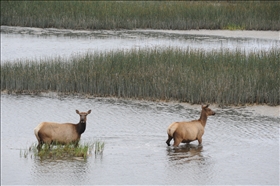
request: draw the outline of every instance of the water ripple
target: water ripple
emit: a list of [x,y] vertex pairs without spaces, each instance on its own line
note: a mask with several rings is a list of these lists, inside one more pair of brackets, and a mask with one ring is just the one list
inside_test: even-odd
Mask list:
[[[186,104],[140,101],[105,98],[83,99],[76,97],[53,98],[34,96],[25,96],[1,95],[1,113],[2,171],[2,184],[11,184],[95,184],[188,184],[278,184],[279,178],[279,118],[258,115],[252,111],[241,108],[213,108],[217,114],[208,118],[202,145],[198,146],[197,140],[188,145],[181,144],[180,148],[167,147],[165,143],[167,137],[166,130],[169,124],[175,121],[191,120],[199,118],[200,106],[191,106]],[[37,141],[32,130],[42,121],[72,122],[77,123],[79,118],[74,109],[82,111],[92,109],[92,113],[88,117],[87,128],[82,137],[81,142],[96,140],[101,140],[105,142],[105,148],[102,156],[98,157],[91,156],[87,161],[74,160],[44,161],[27,158],[20,158],[19,151]],[[17,178],[12,175],[22,175]]]

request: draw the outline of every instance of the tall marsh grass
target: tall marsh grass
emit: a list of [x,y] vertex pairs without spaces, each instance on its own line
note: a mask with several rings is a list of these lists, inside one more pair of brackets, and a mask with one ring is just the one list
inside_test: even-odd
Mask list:
[[53,27],[57,28],[80,29],[133,29],[137,28],[164,29],[178,29],[182,30],[191,29],[235,29],[258,30],[280,30],[280,1],[232,1],[228,2],[218,1],[207,1],[209,2],[200,1],[196,2],[192,1],[1,1],[1,25],[33,27],[48,28]]
[[8,62],[1,65],[1,91],[16,92],[39,93],[45,91],[53,91],[68,94],[87,94],[97,96],[110,96],[128,98],[156,100],[176,100],[195,104],[206,103],[216,103],[220,105],[261,104],[280,105],[279,88],[280,73],[279,65],[280,51],[276,49],[246,53],[238,50],[234,51],[221,50],[219,51],[214,50],[209,52],[198,50],[169,48],[161,49],[156,49],[121,50],[95,54],[90,53],[74,56],[68,60],[61,58],[34,60],[23,60],[15,62]]

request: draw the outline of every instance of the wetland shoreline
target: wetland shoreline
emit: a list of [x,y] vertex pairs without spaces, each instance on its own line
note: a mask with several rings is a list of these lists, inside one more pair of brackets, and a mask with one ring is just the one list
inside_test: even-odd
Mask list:
[[68,36],[84,36],[86,37],[104,33],[106,37],[113,36],[122,36],[122,33],[129,34],[129,37],[137,37],[132,33],[137,33],[139,36],[139,33],[149,34],[152,33],[157,33],[177,35],[186,35],[209,36],[213,36],[229,38],[251,38],[255,39],[276,40],[280,40],[280,31],[260,30],[207,30],[203,29],[197,30],[174,30],[152,29],[133,29],[111,30],[83,30],[67,29],[49,28],[27,27],[15,26],[11,26],[1,25],[1,32],[7,34],[11,33],[16,34],[27,34],[47,36],[47,35]]
[[[150,36],[142,33],[156,33],[151,40],[158,40],[162,37],[168,38],[172,40],[180,35],[188,37],[185,41],[199,38],[193,42],[202,43],[207,35],[222,35],[220,40],[215,38],[210,42],[220,42],[229,37],[243,37],[239,34],[245,33],[244,37],[255,37],[266,42],[267,49],[258,48],[251,51],[239,48],[226,49],[222,48],[218,49],[213,48],[207,51],[203,48],[198,49],[176,47],[176,43],[171,47],[141,47],[97,52],[93,50],[84,54],[73,55],[69,59],[60,56],[35,59],[19,59],[15,61],[1,61],[1,91],[24,93],[34,93],[48,91],[63,92],[67,94],[80,94],[107,97],[118,97],[153,100],[175,100],[192,104],[209,103],[215,103],[222,106],[231,105],[259,104],[278,105],[280,101],[278,96],[277,81],[279,77],[277,56],[279,56],[279,42],[276,38],[278,32],[270,31],[183,31],[144,30],[139,33],[135,30],[125,31],[114,31],[102,30],[98,31],[62,29],[11,27],[1,26],[1,34],[36,35],[42,36],[46,35],[63,37],[71,35],[87,38],[100,34],[108,37],[123,38],[132,37],[149,38]],[[90,42],[94,43],[94,38]],[[83,74],[83,76],[76,75]]]
[[68,60],[60,57],[37,60],[20,60],[15,63],[7,63],[1,64],[1,90],[13,91],[18,93],[25,92],[31,93],[45,91],[63,92],[67,94],[78,93],[106,97],[111,96],[115,97],[134,98],[153,100],[177,100],[181,102],[186,102],[194,104],[207,103],[215,103],[221,105],[229,105],[260,104],[279,105],[279,90],[277,86],[277,80],[279,77],[277,56],[279,56],[279,52],[276,48],[269,51],[259,51],[246,53],[238,50],[232,51],[213,50],[208,52],[201,50],[169,48],[165,49],[131,49],[127,51],[122,50],[99,53],[88,53],[74,56]]
[[[137,55],[133,53],[144,46],[126,50],[132,55],[132,64],[142,63],[144,67],[129,73],[133,66],[127,66],[131,61],[123,55],[123,49],[116,52],[100,52],[105,58],[98,62],[107,62],[91,74],[95,81],[99,78],[100,89],[108,87],[104,95],[86,92],[92,84],[90,77],[82,78],[76,75],[95,68],[89,55],[81,58],[63,58],[61,54],[56,59],[53,52],[44,48],[35,60],[25,59],[21,55],[15,60],[7,58],[1,65],[1,113],[2,171],[1,182],[6,185],[11,184],[41,185],[47,184],[81,184],[85,185],[108,184],[154,184],[158,185],[179,184],[211,184],[215,185],[236,184],[244,185],[261,184],[279,184],[279,124],[280,114],[278,78],[279,55],[279,2],[221,2],[217,3],[191,2],[108,2],[24,2],[2,1],[1,6],[1,34],[33,35],[49,40],[55,38],[48,43],[53,43],[59,37],[71,41],[71,37],[84,37],[93,43],[96,33],[102,37],[143,38],[152,33],[163,33],[152,39],[177,35],[186,36],[190,35],[203,37],[216,36],[210,42],[225,40],[232,45],[232,41],[224,38],[237,38],[237,44],[245,42],[239,38],[257,39],[257,47],[267,41],[273,44],[271,48],[258,48],[245,55],[239,47],[228,53],[211,49],[208,53],[220,58],[220,62],[216,63],[216,58],[212,58],[213,68],[207,63],[199,62],[199,57],[208,52],[192,48],[188,49],[193,56],[194,63],[184,66],[185,57],[180,57],[182,49],[169,49],[179,53],[175,55],[168,53],[161,59],[156,48],[154,55],[147,55],[151,49]],[[90,115],[87,129],[81,140],[85,142],[102,139],[107,144],[103,155],[97,158],[89,157],[87,161],[76,161],[70,160],[56,161],[52,160],[44,161],[26,158],[19,158],[19,150],[36,140],[32,129],[41,121],[50,120],[59,122],[76,121],[77,117],[73,112],[77,107],[82,109],[91,108],[95,114]],[[212,98],[201,100],[194,103],[173,98],[164,99],[172,94],[164,85],[168,82],[182,82],[188,74],[187,68],[211,76],[211,81],[220,83],[218,91],[221,101],[239,94],[239,101],[233,105],[225,102],[215,103]],[[208,103],[218,114],[208,121],[202,148],[197,148],[196,143],[186,147],[182,145],[178,150],[167,148],[165,143],[167,126],[173,121],[197,119],[202,105]],[[36,53],[34,48],[47,43],[32,43],[29,36],[23,41],[31,43],[29,47],[24,46],[8,51],[8,57],[26,47],[29,51],[23,50],[25,54]],[[144,60],[155,62],[163,61],[160,72],[155,76],[148,70],[153,69]],[[201,80],[198,87],[193,83],[191,89],[196,89],[191,94],[199,98],[199,93],[204,90],[200,85],[207,85],[208,81]],[[132,91],[155,95],[163,92],[159,98],[136,96]],[[132,88],[129,92],[133,97],[121,97],[125,87]],[[178,58],[177,69],[186,69],[174,77],[174,68]],[[76,65],[72,74],[68,73],[72,68],[66,68],[69,62]],[[187,10],[189,19],[181,19],[182,12]],[[215,74],[222,64],[226,73]],[[277,106],[269,106],[265,101],[270,99]],[[7,25],[27,25],[32,27],[4,26],[3,22]],[[233,65],[241,61],[245,62],[241,68]],[[143,85],[140,91],[132,84]],[[62,85],[68,86],[65,92],[61,91]],[[256,98],[265,102],[255,104]],[[231,86],[227,85],[227,80],[233,80]],[[253,95],[264,94],[264,99]],[[67,52],[73,54],[73,50],[67,48]],[[101,71],[106,75],[102,76],[96,72]],[[250,74],[243,73],[253,68]],[[231,57],[235,59],[222,63]],[[176,14],[178,19],[174,19],[174,9]],[[193,76],[198,78],[194,72],[188,79]],[[183,93],[186,89],[182,88],[179,92]],[[93,5],[99,6],[93,11]],[[81,46],[74,45],[75,50]],[[205,48],[205,40],[201,39]],[[47,52],[47,57],[41,56]],[[62,76],[65,71],[68,76]],[[79,81],[85,84],[80,86]],[[82,41],[78,39],[75,44]],[[200,16],[207,18],[203,20]],[[210,90],[215,91],[216,87]]]
[[[110,96],[106,97],[102,97],[98,96],[81,94],[69,94],[47,91],[48,92],[28,93],[18,93],[5,91],[1,91],[1,95],[23,96],[40,97],[46,98],[63,99],[67,98],[71,99],[75,98],[82,99],[92,99],[100,101],[109,102],[121,102],[133,104],[147,104],[151,103],[160,104],[166,104],[172,106],[181,105],[184,107],[193,109],[197,109],[199,110],[201,106],[201,104],[193,104],[185,102],[181,102],[177,100],[152,100],[144,99],[130,98],[114,97]],[[262,116],[266,116],[276,118],[280,118],[280,105],[275,106],[271,106],[266,104],[255,104],[235,105],[220,106],[220,105],[213,103],[212,102],[211,107],[211,108],[215,109],[219,108],[224,109],[239,109],[241,108],[258,115]]]

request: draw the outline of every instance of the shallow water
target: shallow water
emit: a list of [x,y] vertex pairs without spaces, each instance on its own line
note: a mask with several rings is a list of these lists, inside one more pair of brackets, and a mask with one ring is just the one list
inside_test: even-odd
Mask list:
[[[183,185],[190,184],[253,184],[263,185],[268,184],[279,185],[279,132],[280,114],[279,107],[268,107],[258,106],[239,108],[218,108],[211,106],[217,113],[214,117],[209,117],[203,139],[203,147],[198,147],[197,142],[193,142],[189,145],[182,145],[177,149],[169,148],[165,143],[167,138],[166,129],[171,122],[198,119],[201,106],[173,103],[124,100],[109,98],[100,98],[58,97],[51,94],[47,96],[11,95],[1,94],[1,185],[33,185],[59,184],[63,185],[126,184],[179,184]],[[279,47],[279,39],[255,39],[244,37],[213,36],[209,35],[180,33],[151,31],[78,31],[70,30],[9,27],[1,26],[1,63],[18,59],[29,59],[59,56],[69,57],[77,53],[106,51],[120,49],[127,49],[173,47],[209,50],[215,49],[246,50],[268,50],[272,47]],[[105,149],[102,155],[92,155],[86,161],[74,160],[45,160],[41,161],[29,155],[25,158],[20,155],[21,149],[26,149],[37,141],[32,130],[42,121],[69,122],[78,123],[79,117],[74,110],[85,111],[92,109],[92,113],[88,117],[87,129],[82,136],[81,143],[100,140],[105,142]]]
[[[280,116],[261,115],[251,110],[244,108],[218,108],[210,106],[218,114],[208,118],[202,147],[198,147],[197,142],[193,142],[189,145],[182,144],[178,149],[169,148],[165,143],[167,138],[166,129],[171,122],[198,119],[200,112],[200,106],[177,103],[138,101],[109,98],[89,98],[45,96],[15,95],[1,94],[1,152],[2,160],[1,181],[3,185],[62,184],[72,185],[99,184],[179,184],[183,185],[190,184],[243,184],[250,185],[279,184],[279,130]],[[75,113],[75,109],[82,111],[93,109],[87,120],[87,128],[81,139],[81,143],[98,140],[105,141],[105,148],[102,155],[92,155],[86,161],[72,160],[39,160],[29,156],[25,158],[20,156],[20,149],[25,149],[37,141],[32,130],[42,121],[70,122],[77,123],[80,117]],[[277,106],[270,109],[279,109]]]
[[214,49],[215,50],[239,50],[248,52],[253,51],[265,50],[266,51],[272,48],[280,48],[280,43],[279,38],[272,37],[256,38],[250,38],[244,33],[244,37],[242,37],[242,33],[235,37],[231,37],[232,34],[225,30],[225,34],[222,36],[213,35],[213,32],[197,31],[186,32],[180,31],[173,32],[169,31],[164,32],[155,30],[126,30],[112,31],[108,30],[88,31],[81,31],[62,29],[48,29],[21,27],[13,27],[1,26],[1,63],[2,63],[19,59],[36,59],[61,56],[67,58],[73,55],[89,52],[102,52],[114,50],[121,50],[156,48],[162,48],[173,47],[184,49],[188,49],[186,48],[209,51]]

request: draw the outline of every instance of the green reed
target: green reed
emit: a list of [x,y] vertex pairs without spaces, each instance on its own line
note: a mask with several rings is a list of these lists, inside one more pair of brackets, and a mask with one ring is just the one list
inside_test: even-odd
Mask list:
[[36,142],[35,144],[34,142],[28,149],[24,149],[20,150],[20,157],[28,158],[30,155],[31,159],[33,157],[37,157],[41,159],[63,159],[80,158],[85,159],[89,156],[90,156],[94,149],[95,155],[102,154],[104,150],[104,146],[105,146],[104,142],[98,141],[95,142],[90,143],[78,144],[77,146],[74,144],[68,144],[64,145],[60,144],[54,144],[48,145],[44,144],[40,150],[38,151]]
[[199,50],[168,48],[162,49],[156,48],[154,49],[144,49],[124,51],[125,50],[113,51],[95,54],[90,53],[73,56],[69,59],[59,58],[35,60],[23,60],[1,64],[1,91],[21,93],[36,93],[52,91],[64,94],[77,94],[99,96],[110,96],[128,98],[156,100],[174,100],[196,104],[205,103],[216,103],[220,105],[259,104],[280,105],[279,90],[279,63],[280,52],[276,48],[269,51],[261,51],[245,53],[244,51],[213,50],[208,52]]
[[201,1],[196,2],[190,1],[1,1],[1,25],[34,27],[51,28],[49,27],[76,29],[133,29],[137,28],[166,29],[226,29],[267,30],[280,30],[280,1],[232,1],[228,2],[218,1],[207,2]]

